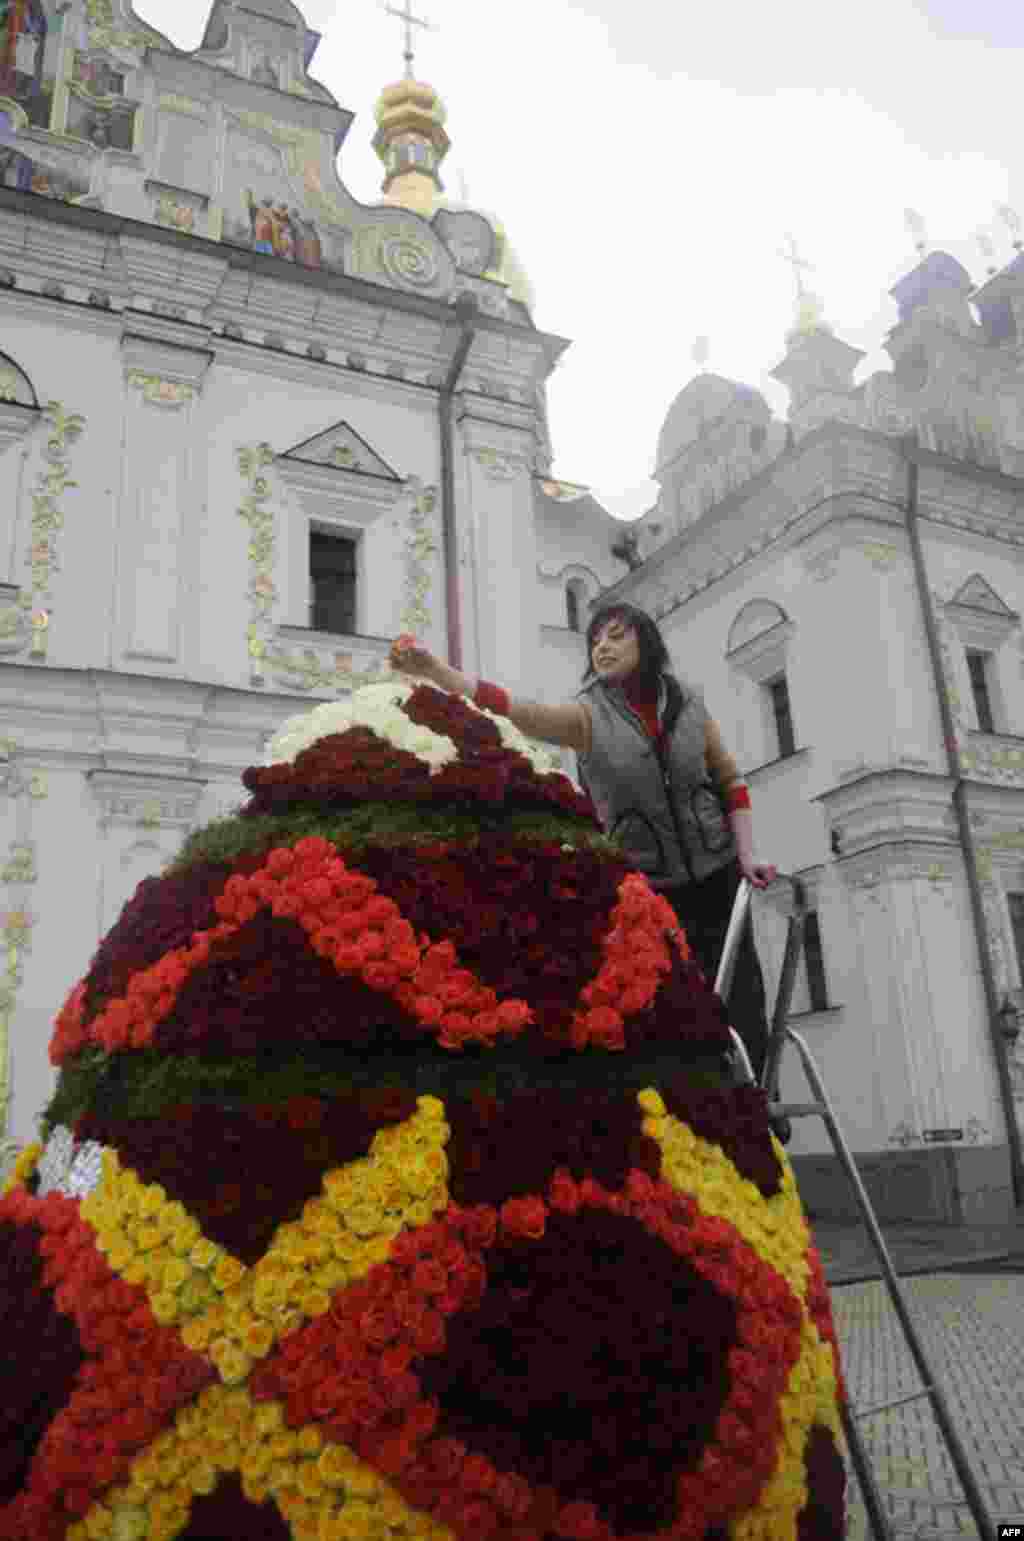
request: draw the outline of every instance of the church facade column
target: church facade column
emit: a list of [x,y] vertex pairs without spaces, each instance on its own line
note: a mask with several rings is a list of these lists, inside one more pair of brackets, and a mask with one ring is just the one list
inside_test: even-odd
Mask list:
[[208,352],[128,334],[122,340],[125,399],[122,472],[117,541],[118,553],[115,652],[118,662],[136,671],[141,663],[147,672],[188,673],[194,646],[199,580],[196,562],[199,510],[195,459],[199,426],[199,398],[211,357]]
[[464,409],[459,419],[461,476],[457,477],[457,561],[463,619],[463,672],[495,681],[517,694],[534,695],[538,692],[538,624],[535,611],[537,552],[532,490],[533,467],[531,425],[516,422],[510,409],[507,422],[476,416]]

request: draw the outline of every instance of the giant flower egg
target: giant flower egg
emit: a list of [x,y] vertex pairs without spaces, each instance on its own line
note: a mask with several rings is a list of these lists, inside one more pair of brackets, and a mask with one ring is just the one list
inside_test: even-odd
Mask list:
[[763,1095],[731,1082],[726,1015],[688,951],[672,911],[600,833],[589,802],[508,724],[440,691],[400,684],[373,687],[284,724],[263,766],[245,772],[246,806],[192,836],[168,871],[141,884],[56,1019],[51,1052],[61,1072],[39,1145],[25,1154],[0,1205],[0,1311],[5,1343],[0,1391],[0,1537],[20,1541],[425,1538],[492,1541],[832,1541],[842,1533],[845,1478],[838,1447],[841,1378],[826,1288],[785,1154],[770,1132]]

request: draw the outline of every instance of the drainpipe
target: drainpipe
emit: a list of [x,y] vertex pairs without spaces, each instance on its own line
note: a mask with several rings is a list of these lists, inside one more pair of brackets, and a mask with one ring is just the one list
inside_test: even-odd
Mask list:
[[976,862],[976,849],[966,803],[967,788],[946,688],[931,592],[928,584],[919,530],[918,486],[919,468],[916,456],[916,436],[910,435],[903,441],[907,468],[907,527],[917,589],[924,622],[947,757],[948,773],[953,783],[952,802],[958,826],[959,841],[965,857],[966,876],[988,1019],[989,1031],[1008,1136],[1013,1197],[1016,1206],[1024,1205],[1024,1158],[1020,1130],[1017,1123],[1009,1067],[1000,1024],[998,994],[991,957],[988,932]]
[[439,418],[443,546],[446,582],[446,600],[448,663],[455,670],[462,669],[461,616],[459,595],[455,508],[453,421],[453,394],[475,336],[471,320],[477,309],[475,297],[463,294],[454,307],[460,330],[450,367],[439,395]]

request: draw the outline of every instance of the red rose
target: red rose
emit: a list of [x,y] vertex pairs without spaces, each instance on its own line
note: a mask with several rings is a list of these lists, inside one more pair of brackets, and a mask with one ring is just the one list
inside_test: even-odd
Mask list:
[[424,1259],[415,1265],[412,1275],[412,1285],[415,1290],[424,1295],[439,1295],[445,1290],[448,1280],[447,1272],[436,1260]]
[[580,1206],[580,1196],[578,1186],[567,1171],[560,1170],[555,1173],[550,1185],[548,1199],[551,1208],[565,1214],[574,1215],[578,1213]]
[[533,1239],[538,1239],[543,1236],[545,1231],[547,1211],[543,1201],[537,1196],[506,1200],[500,1211],[503,1230],[511,1235]]
[[472,1492],[484,1494],[493,1494],[497,1485],[498,1475],[491,1463],[480,1453],[469,1453],[462,1468],[461,1483],[464,1488]]
[[433,1440],[425,1452],[432,1471],[447,1483],[453,1482],[458,1476],[466,1457],[466,1448],[461,1442],[448,1438]]
[[441,1352],[446,1342],[446,1334],[444,1320],[437,1311],[424,1311],[421,1322],[414,1328],[412,1334],[414,1346],[419,1353],[432,1355]]
[[439,1414],[436,1404],[429,1402],[419,1402],[408,1411],[403,1427],[406,1435],[413,1443],[418,1443],[432,1434],[437,1425]]

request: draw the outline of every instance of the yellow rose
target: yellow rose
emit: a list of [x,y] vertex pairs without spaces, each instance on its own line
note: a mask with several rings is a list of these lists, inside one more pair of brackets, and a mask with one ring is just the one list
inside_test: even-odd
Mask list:
[[311,1462],[305,1462],[300,1465],[297,1474],[297,1485],[300,1493],[305,1497],[311,1500],[319,1499],[323,1493],[323,1484],[317,1469],[317,1465]]
[[134,1239],[137,1250],[141,1252],[150,1251],[159,1246],[162,1239],[158,1230],[153,1224],[143,1224],[138,1227],[134,1234]]
[[662,1098],[658,1091],[652,1088],[647,1088],[640,1092],[637,1099],[642,1109],[647,1113],[659,1119],[666,1115],[666,1107]]
[[348,1270],[341,1264],[335,1261],[329,1261],[316,1269],[312,1276],[314,1284],[328,1293],[332,1294],[348,1281]]
[[259,1505],[264,1503],[270,1496],[270,1490],[265,1481],[249,1476],[243,1472],[242,1481],[242,1488],[245,1498],[252,1503]]
[[334,1208],[354,1192],[358,1184],[356,1175],[349,1168],[338,1168],[325,1173],[323,1180],[323,1186],[326,1203]]
[[425,1120],[433,1122],[443,1120],[444,1112],[444,1104],[438,1099],[429,1095],[424,1095],[417,1098],[418,1110]]
[[256,1442],[248,1447],[242,1459],[241,1470],[243,1478],[261,1482],[273,1461],[268,1443]]
[[201,1317],[194,1317],[184,1323],[180,1334],[183,1345],[194,1352],[202,1352],[207,1348],[214,1330],[209,1323]]
[[126,1507],[116,1510],[113,1518],[112,1541],[141,1541],[148,1535],[148,1517],[145,1509]]
[[[288,1429],[281,1429],[274,1433],[270,1441],[270,1449],[272,1458],[275,1462],[282,1463],[289,1461],[294,1455],[298,1447],[298,1432]],[[271,1403],[261,1406],[281,1412],[279,1405]]]
[[170,1249],[176,1256],[185,1257],[197,1243],[202,1235],[197,1223],[189,1218],[174,1226],[168,1237],[168,1245]]
[[168,1202],[166,1191],[159,1184],[142,1189],[139,1198],[139,1212],[144,1216],[154,1217]]
[[258,1435],[265,1436],[281,1430],[284,1422],[283,1410],[279,1404],[274,1402],[258,1403],[253,1414],[253,1427]]
[[191,1470],[189,1480],[194,1494],[207,1495],[212,1494],[218,1485],[219,1477],[217,1469],[211,1464],[204,1460],[197,1463]]
[[201,1237],[193,1246],[189,1255],[191,1263],[198,1269],[208,1269],[212,1267],[220,1255],[220,1250],[211,1241]]
[[348,1479],[353,1469],[353,1456],[340,1445],[330,1444],[323,1449],[316,1464],[320,1479],[329,1487],[348,1486]]
[[380,1224],[381,1214],[379,1206],[370,1205],[365,1203],[355,1203],[350,1208],[346,1217],[349,1228],[358,1236],[365,1238],[375,1234]]
[[202,1310],[214,1297],[211,1283],[205,1274],[192,1274],[184,1284],[179,1294],[180,1309],[186,1314],[193,1314]]
[[209,1353],[223,1381],[227,1384],[237,1384],[245,1378],[251,1366],[250,1360],[236,1345],[226,1338],[219,1338],[210,1346]]
[[214,1281],[218,1289],[225,1292],[239,1285],[245,1276],[246,1272],[245,1266],[232,1256],[225,1254],[217,1262],[213,1275]]
[[168,1325],[175,1321],[179,1312],[179,1303],[177,1295],[169,1292],[159,1292],[152,1297],[150,1303],[152,1312],[158,1323]]
[[299,1303],[301,1309],[309,1318],[325,1314],[330,1308],[331,1303],[330,1298],[325,1291],[317,1289],[311,1289],[306,1291],[300,1296]]
[[123,1274],[125,1269],[132,1264],[136,1255],[134,1249],[123,1239],[113,1241],[109,1249],[108,1259],[111,1270]]
[[306,1425],[299,1431],[297,1439],[297,1449],[303,1454],[316,1455],[321,1449],[324,1442],[322,1432],[314,1425]]
[[100,1541],[110,1533],[113,1523],[113,1516],[111,1510],[102,1504],[95,1504],[84,1519],[84,1530],[91,1541]]

